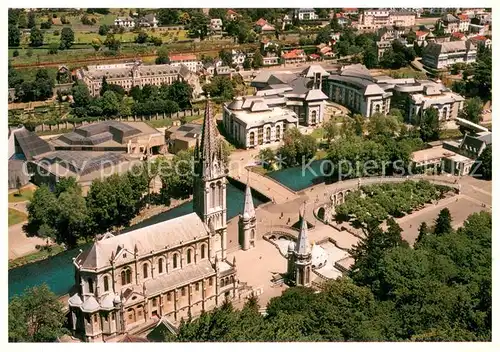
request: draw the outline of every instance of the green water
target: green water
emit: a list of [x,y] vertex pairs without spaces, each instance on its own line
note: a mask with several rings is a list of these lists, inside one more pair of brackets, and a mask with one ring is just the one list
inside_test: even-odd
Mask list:
[[312,186],[319,183],[324,182],[324,179],[322,171],[322,160],[318,160],[310,163],[310,169],[301,166],[292,168],[288,168],[271,172],[266,175],[270,177],[294,191],[300,191],[304,189]]
[[[74,283],[74,270],[72,259],[78,255],[80,249],[74,249],[35,263],[29,264],[9,270],[8,277],[8,291],[9,299],[14,295],[22,293],[26,288],[39,285],[46,283],[53,292],[57,295],[63,295],[67,293]],[[129,228],[121,233],[123,234],[128,231],[181,216],[192,212],[192,202],[188,202],[180,206],[159,214]],[[227,184],[227,218],[228,220],[238,215],[242,211],[244,204],[244,192],[231,184]],[[253,199],[255,207],[263,203],[262,199],[256,198],[254,195]]]

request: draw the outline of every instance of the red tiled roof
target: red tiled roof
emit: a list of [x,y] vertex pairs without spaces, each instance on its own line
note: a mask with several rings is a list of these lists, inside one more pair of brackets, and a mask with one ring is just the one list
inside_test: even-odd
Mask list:
[[234,15],[238,16],[239,14],[234,11],[230,9],[227,11],[227,15]]
[[476,36],[469,39],[471,39],[479,41],[484,41],[488,39],[487,37],[479,35],[480,36]]
[[453,37],[461,39],[462,38],[465,36],[463,33],[459,32],[456,32],[452,33],[452,35]]
[[429,32],[423,31],[416,31],[416,36],[418,37],[423,36],[429,34]]
[[268,23],[265,19],[261,18],[255,23],[257,26],[261,26],[261,27]]
[[177,55],[170,55],[169,57],[170,61],[176,62],[177,61],[195,61],[197,60],[197,56],[193,54],[188,54],[182,55],[184,54],[179,54]]
[[458,18],[463,21],[465,21],[469,20],[469,19],[468,15],[464,14],[460,15],[458,15]]
[[344,8],[342,9],[344,12],[351,11],[356,11],[359,9],[355,8]]
[[291,59],[300,57],[304,55],[304,51],[300,49],[295,49],[281,55],[285,59]]
[[309,55],[309,57],[315,59],[316,58],[320,58],[320,56],[316,54],[313,54]]

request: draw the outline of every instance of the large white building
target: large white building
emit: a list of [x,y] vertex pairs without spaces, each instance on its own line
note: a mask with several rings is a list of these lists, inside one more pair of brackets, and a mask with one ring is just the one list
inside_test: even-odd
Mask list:
[[468,41],[456,41],[440,43],[430,43],[423,49],[422,61],[424,65],[436,69],[444,69],[455,63],[474,63],[476,60],[477,50],[475,45],[471,41],[467,40]]
[[190,71],[196,73],[202,67],[202,63],[197,59],[196,55],[186,55],[179,54],[175,55],[170,55],[169,57],[170,65],[174,66],[175,67],[179,67],[182,65],[186,66]]
[[178,80],[185,81],[193,87],[193,98],[197,97],[203,92],[197,76],[184,65],[175,66],[166,64],[162,65],[143,65],[138,61],[133,63],[125,63],[89,66],[85,69],[78,70],[77,77],[82,80],[87,86],[91,95],[96,96],[100,94],[103,78],[106,77],[107,84],[115,84],[121,86],[127,93],[134,86],[142,87],[146,85],[152,85],[159,86],[165,84],[171,84]]
[[396,79],[388,76],[374,76],[362,65],[358,64],[345,67],[329,76],[324,84],[324,89],[331,100],[347,107],[356,113],[369,117],[376,113],[387,114],[391,107],[391,98],[396,94],[404,95],[408,98],[406,108],[404,112],[408,121],[412,120],[426,109],[431,108],[437,109],[441,120],[448,120],[456,118],[463,107],[464,98],[446,88],[440,81],[420,80],[409,78]]
[[415,26],[416,13],[407,11],[395,11],[388,9],[365,9],[359,16],[359,20],[357,26],[358,30],[374,30],[389,26],[404,27],[410,27]]
[[300,8],[295,10],[295,16],[300,20],[314,20],[318,19],[318,17],[314,9],[312,8]]

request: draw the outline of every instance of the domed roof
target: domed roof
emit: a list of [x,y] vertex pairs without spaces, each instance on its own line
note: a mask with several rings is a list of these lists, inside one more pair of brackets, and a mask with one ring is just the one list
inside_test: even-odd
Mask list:
[[121,303],[121,299],[119,295],[117,295],[119,294],[115,295],[113,302],[114,304],[118,304]]
[[241,110],[243,105],[243,102],[242,97],[236,97],[236,99],[228,105],[228,108],[232,110]]
[[75,293],[74,295],[69,298],[68,302],[70,306],[81,306],[81,305],[83,302],[78,293]]
[[82,308],[82,311],[91,313],[96,311],[99,310],[100,306],[96,299],[92,296],[89,296],[84,302],[81,308]]
[[328,258],[328,256],[326,252],[321,246],[314,244],[313,244],[311,252],[312,256],[312,265],[316,267],[317,268],[322,266],[327,263],[326,262]]
[[112,294],[107,294],[101,301],[101,307],[104,309],[113,309],[114,307],[114,298]]

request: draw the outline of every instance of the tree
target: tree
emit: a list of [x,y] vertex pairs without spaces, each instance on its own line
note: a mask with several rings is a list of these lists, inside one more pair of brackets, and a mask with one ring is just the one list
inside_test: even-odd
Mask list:
[[315,43],[316,45],[324,43],[325,44],[329,43],[331,38],[330,35],[330,28],[329,26],[325,26],[319,31],[315,39]]
[[426,222],[422,222],[419,227],[419,232],[418,237],[416,241],[416,243],[418,243],[422,242],[423,238],[429,234],[430,230],[429,230]]
[[252,63],[253,68],[259,68],[263,66],[263,58],[261,53],[259,49],[258,48],[255,52]]
[[54,293],[50,291],[47,285],[43,284],[44,285],[27,288],[22,296],[14,296],[9,303],[8,321],[9,331],[9,342],[53,342],[59,337],[68,332],[63,326],[66,320],[63,305]]
[[440,235],[451,233],[453,230],[451,223],[452,223],[452,218],[450,212],[448,208],[443,208],[440,212],[435,222],[434,233]]
[[104,36],[105,36],[109,33],[110,29],[110,27],[108,25],[104,24],[102,26],[101,24],[98,31],[99,35]]
[[100,96],[103,96],[105,92],[109,89],[109,86],[107,82],[106,76],[103,76],[101,86],[100,92]]
[[114,34],[108,33],[108,34],[105,41],[104,40],[104,44],[109,50],[114,51],[119,51],[121,44],[120,40],[115,38]]
[[441,125],[439,119],[439,113],[437,109],[431,108],[427,108],[420,117],[417,118],[417,122],[419,126],[420,130],[420,135],[421,139],[425,142],[431,141],[438,140],[440,135]]
[[32,199],[27,205],[28,217],[28,222],[23,228],[27,235],[33,237],[35,236],[48,239],[51,238],[55,239],[55,231],[53,228],[53,223],[57,213],[57,200],[54,194],[50,191],[48,187],[44,185],[38,188],[34,193]]
[[228,77],[222,76],[216,76],[212,78],[211,83],[203,86],[203,90],[208,93],[213,97],[219,97],[224,100],[229,100],[233,99],[235,94],[234,87],[231,81]]
[[416,39],[416,33],[412,30],[406,35],[406,39],[409,45],[410,44],[414,44],[414,43]]
[[70,27],[66,27],[62,29],[61,34],[60,48],[64,50],[64,49],[68,49],[72,46],[75,39],[74,33],[72,29]]
[[43,32],[35,27],[31,29],[30,38],[30,46],[35,47],[39,47],[43,45],[44,38],[43,33]]
[[166,46],[162,46],[157,52],[158,57],[156,58],[155,62],[157,65],[160,64],[168,64],[170,63],[169,54],[168,50]]
[[41,29],[50,29],[52,25],[52,22],[50,18],[48,19],[47,20],[47,21],[41,23],[40,26]]
[[175,81],[170,85],[161,87],[159,92],[166,87],[167,91],[163,98],[167,100],[173,101],[177,103],[181,109],[188,109],[191,105],[190,101],[192,94],[192,88],[187,82],[179,81]]
[[151,35],[150,40],[153,44],[153,45],[158,47],[162,45],[163,43],[162,39],[159,37],[152,37]]
[[271,169],[274,164],[275,159],[275,155],[274,151],[270,148],[265,148],[260,150],[258,155],[258,159],[262,164],[262,166],[266,169]]
[[287,167],[291,167],[302,164],[304,162],[306,163],[315,156],[317,148],[317,142],[313,136],[301,134],[297,128],[290,128],[285,131],[284,136],[284,144],[278,150],[277,156],[279,155]]
[[9,47],[18,47],[20,43],[21,38],[21,34],[20,31],[17,26],[9,24],[8,29],[8,43]]
[[341,135],[340,134],[340,130],[338,126],[334,119],[331,119],[324,123],[323,127],[325,131],[324,137],[325,137],[329,145],[337,136]]
[[168,8],[162,8],[164,9],[159,9],[158,14],[158,20],[160,24],[160,25],[165,26],[177,24],[179,23],[179,11],[178,9]]
[[482,116],[483,104],[480,97],[474,97],[466,100],[463,108],[459,113],[459,117],[470,121],[476,124],[480,123]]
[[191,17],[190,22],[188,26],[189,32],[190,37],[199,38],[203,40],[207,37],[208,33],[209,18],[202,12],[194,12]]
[[117,96],[113,91],[109,90],[108,90],[104,92],[102,99],[102,105],[103,113],[107,116],[115,116],[118,112],[120,105],[120,101]]
[[80,187],[72,187],[61,193],[59,195],[57,199],[57,216],[55,220],[56,237],[55,240],[58,243],[62,243],[70,248],[74,248],[77,244],[79,239],[87,238],[91,232],[89,226],[89,217],[86,205],[85,198],[82,196]]
[[30,13],[29,11],[28,18],[27,26],[30,30],[31,29],[35,28],[36,24],[35,19],[35,14],[32,10]]
[[72,94],[75,107],[86,107],[90,104],[91,98],[90,93],[86,84],[79,80],[73,85],[72,90]]
[[91,45],[97,53],[98,50],[99,51],[102,46],[102,43],[100,39],[98,38],[94,38],[93,40],[92,38],[92,42]]
[[140,31],[136,37],[135,39],[135,43],[142,44],[146,43],[148,41],[148,37],[149,38],[147,33],[143,31]]
[[224,50],[219,51],[219,57],[222,62],[224,66],[231,66],[232,64],[232,55],[231,51],[222,49]]
[[367,125],[367,129],[371,137],[372,136],[382,136],[386,138],[391,138],[396,137],[399,133],[401,129],[402,124],[399,119],[395,116],[379,114],[375,114],[371,116]]
[[363,54],[363,63],[369,70],[378,66],[378,55],[377,50],[373,47],[368,48]]
[[478,164],[480,162],[478,172],[479,170],[479,176],[487,180],[491,180],[492,178],[492,147],[490,143],[481,154],[477,160]]
[[252,62],[250,58],[246,57],[243,63],[243,67],[246,71],[247,70],[251,69],[251,66]]

